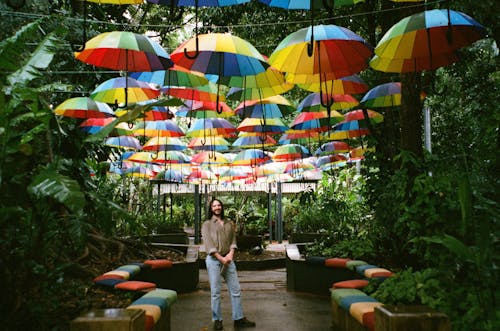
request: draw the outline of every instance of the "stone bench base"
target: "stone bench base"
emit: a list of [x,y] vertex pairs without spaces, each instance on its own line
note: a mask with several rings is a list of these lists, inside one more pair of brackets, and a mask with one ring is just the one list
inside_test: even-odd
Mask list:
[[111,308],[109,309],[95,309],[85,313],[73,320],[70,325],[70,331],[144,331],[145,327],[145,314],[143,310],[132,310]]

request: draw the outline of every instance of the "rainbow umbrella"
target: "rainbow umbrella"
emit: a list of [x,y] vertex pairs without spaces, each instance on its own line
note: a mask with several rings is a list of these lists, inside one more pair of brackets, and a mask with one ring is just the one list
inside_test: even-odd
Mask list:
[[[234,112],[229,105],[228,106],[225,102],[219,101],[219,112],[217,112],[217,106],[216,102],[207,101],[189,100],[184,100],[184,106],[179,107],[176,112],[176,116],[187,117],[201,118],[216,117],[221,117],[225,118],[233,116]],[[215,112],[217,114],[212,114]]]
[[200,165],[203,164],[221,165],[230,163],[229,159],[222,153],[214,151],[202,151],[192,156],[191,161],[191,163]]
[[230,144],[227,140],[222,137],[218,136],[210,136],[205,138],[197,137],[193,138],[188,144],[188,148],[195,150],[215,151],[219,152],[228,150]]
[[233,142],[232,146],[239,148],[251,148],[255,149],[256,148],[267,147],[276,145],[276,141],[269,135],[255,134],[244,132],[240,132],[238,138]]
[[227,99],[237,101],[250,100],[267,98],[285,93],[291,90],[295,85],[290,83],[285,83],[278,85],[260,88],[246,88],[232,87],[226,95]]
[[[311,93],[302,100],[297,107],[297,112],[315,112],[328,111],[328,107],[324,107],[324,102],[322,102],[322,97],[320,93]],[[356,106],[360,103],[352,96],[347,94],[339,95],[334,94],[328,97],[332,102],[330,105],[330,109],[340,110],[344,109],[348,109]]]
[[324,171],[339,167],[345,166],[347,163],[347,157],[341,154],[334,154],[332,155],[328,155],[322,156],[317,159],[316,166],[317,167]]
[[[357,121],[365,121],[366,119],[364,111],[359,109],[360,110],[356,110],[350,111],[344,114],[344,122]],[[379,123],[383,121],[383,115],[377,112],[371,110],[367,110],[368,118],[369,118],[371,123],[375,124]]]
[[110,137],[106,139],[104,144],[108,146],[126,149],[137,150],[141,150],[142,148],[140,142],[137,138],[130,136],[119,136],[115,137]]
[[173,183],[182,183],[184,177],[181,171],[174,169],[169,169],[161,171],[153,178],[157,180],[162,180]]
[[279,139],[278,144],[289,144],[293,142],[301,144],[308,144],[312,141],[317,141],[320,137],[319,131],[307,130],[296,130],[290,129],[285,132]]
[[222,172],[221,172],[219,180],[224,181],[232,182],[236,180],[244,179],[250,176],[252,172],[252,171],[251,167],[245,166],[232,166]]
[[353,120],[353,121],[339,123],[333,126],[333,130],[328,134],[327,139],[330,140],[340,140],[354,138],[369,135],[370,133],[369,129],[365,126],[362,125],[366,124],[362,121]]
[[134,135],[138,136],[157,137],[180,137],[185,135],[181,128],[172,120],[165,120],[163,121],[142,121],[138,123],[134,129]]
[[366,2],[363,0],[334,0],[336,1],[328,0],[324,1],[324,0],[267,0],[257,0],[269,6],[292,10],[301,10],[322,9],[327,9],[338,8],[343,6],[347,6]]
[[239,152],[236,156],[232,162],[232,165],[242,166],[243,165],[250,166],[254,166],[254,167],[267,162],[271,160],[271,156],[270,156],[260,149],[246,149]]
[[215,136],[230,137],[235,135],[236,129],[230,122],[225,119],[221,118],[206,118],[202,119],[196,119],[192,126],[187,130],[186,135],[192,137],[199,137],[206,138],[210,136]]
[[208,80],[202,73],[190,71],[184,68],[175,65],[167,70],[160,70],[149,72],[150,71],[140,72],[133,72],[128,75],[137,80],[146,82],[158,85],[159,87],[174,86],[199,86],[208,84]]
[[202,169],[195,167],[190,173],[187,177],[186,180],[187,182],[195,184],[198,183],[217,183],[218,179],[218,176],[213,171],[206,169]]
[[123,171],[123,175],[127,177],[131,177],[142,178],[146,179],[154,177],[155,174],[154,174],[153,170],[147,167],[139,165],[138,165],[127,169]]
[[330,154],[347,153],[353,148],[346,143],[341,141],[331,141],[321,145],[315,152],[314,155],[319,156]]
[[260,118],[253,118],[249,117],[245,118],[238,126],[236,130],[246,132],[257,132],[267,134],[278,134],[282,133],[289,128],[284,124],[280,118],[268,118],[264,119]]
[[264,118],[280,117],[284,117],[278,104],[270,103],[256,103],[250,106],[246,105],[242,102],[239,106],[235,108],[235,113],[242,119],[249,117],[259,118],[266,117]]
[[136,71],[146,71],[165,70],[171,67],[173,63],[169,55],[160,44],[143,35],[125,31],[114,31],[102,33],[86,42],[85,47],[81,52],[75,52],[75,57],[82,62],[100,67],[117,70]]
[[113,122],[116,119],[109,117],[105,117],[107,118],[89,118],[82,122],[79,126],[82,130],[83,131],[90,134],[94,134],[98,132],[105,126]]
[[307,148],[299,144],[285,144],[287,145],[282,145],[277,148],[274,152],[272,157],[273,161],[278,162],[284,162],[296,160],[305,158],[310,156],[310,153]]
[[487,29],[466,14],[448,9],[434,9],[415,14],[404,18],[390,28],[378,43],[375,49],[375,58],[370,61],[370,66],[377,70],[388,72],[401,72],[429,70],[435,69],[439,66],[450,64],[458,60],[454,52],[487,36]]
[[330,116],[328,116],[327,111],[320,111],[318,112],[304,112],[297,114],[292,123],[290,127],[293,130],[309,130],[313,131],[320,132],[328,131],[329,127],[344,120],[344,116],[336,111],[331,112]]
[[151,151],[153,152],[175,150],[180,151],[186,149],[186,144],[179,139],[174,137],[164,136],[157,136],[151,138],[144,144],[143,149],[145,151]]
[[366,92],[368,89],[368,85],[357,75],[353,75],[336,79],[327,80],[322,82],[323,86],[320,85],[320,79],[319,74],[313,75],[299,75],[287,74],[287,81],[295,82],[298,87],[311,92],[330,91],[330,94],[358,94]]
[[135,103],[156,98],[160,95],[160,91],[147,83],[139,81],[129,77],[119,77],[107,80],[94,89],[90,96],[93,100],[103,102],[110,104],[120,104],[130,102]]
[[217,85],[209,81],[206,85],[194,86],[168,86],[161,88],[161,91],[167,95],[183,99],[190,100],[202,101],[211,102],[216,102],[217,100],[224,101],[226,99],[224,95],[220,94],[220,92]]
[[[363,97],[360,102],[360,106],[361,105],[368,108],[373,108],[390,107],[397,106],[401,105],[401,82],[391,82],[378,85],[368,91]],[[422,101],[425,98],[426,94],[422,91],[421,96]]]
[[369,151],[371,151],[372,152],[376,150],[374,148],[370,148],[359,146],[361,147],[357,147],[351,150],[349,154],[349,161],[355,161],[364,159],[364,154]]
[[115,117],[113,110],[105,103],[97,101],[87,97],[76,97],[65,100],[54,109],[54,113],[61,116],[77,118],[104,118]]
[[158,106],[154,106],[149,110],[145,112],[144,113],[144,120],[147,121],[158,121],[172,119],[174,118],[174,114],[172,112],[169,108],[169,107]]

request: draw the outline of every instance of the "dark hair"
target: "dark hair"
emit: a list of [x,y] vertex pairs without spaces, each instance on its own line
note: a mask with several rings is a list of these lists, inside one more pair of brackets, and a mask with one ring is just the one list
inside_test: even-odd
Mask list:
[[217,201],[218,202],[221,204],[221,219],[224,219],[224,205],[222,201],[216,198],[213,198],[210,202],[208,206],[208,213],[209,219],[212,218],[213,214],[212,210],[212,206],[213,202]]

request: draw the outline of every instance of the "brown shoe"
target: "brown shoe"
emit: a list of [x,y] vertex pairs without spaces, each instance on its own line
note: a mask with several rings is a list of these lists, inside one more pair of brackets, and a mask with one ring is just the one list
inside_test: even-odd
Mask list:
[[241,318],[243,319],[235,320],[234,323],[234,327],[236,328],[240,328],[255,327],[256,325],[256,323],[247,319],[246,317]]
[[213,326],[213,330],[223,330],[223,327],[222,320],[215,320]]

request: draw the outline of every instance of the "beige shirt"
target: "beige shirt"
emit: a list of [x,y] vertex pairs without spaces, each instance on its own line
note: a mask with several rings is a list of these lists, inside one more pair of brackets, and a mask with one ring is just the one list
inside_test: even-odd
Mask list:
[[205,221],[202,226],[202,235],[205,249],[208,254],[212,254],[216,252],[224,256],[229,253],[230,249],[237,249],[236,241],[235,226],[233,222],[229,220],[223,220],[224,224],[222,225],[218,223],[216,218],[212,217],[211,219]]

